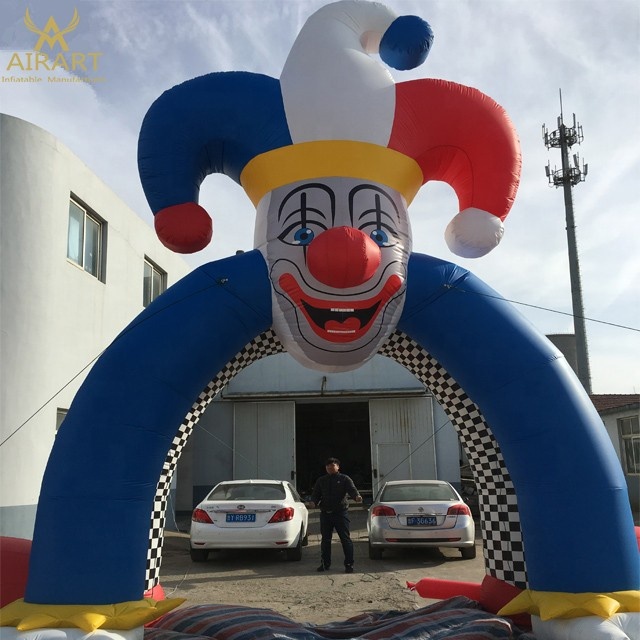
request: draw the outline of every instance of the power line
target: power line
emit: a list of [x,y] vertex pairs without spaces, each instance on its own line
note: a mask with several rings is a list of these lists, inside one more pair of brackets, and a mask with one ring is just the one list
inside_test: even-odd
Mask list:
[[[85,371],[106,351],[107,347],[100,352],[92,359],[79,371],[61,387],[47,400],[28,417],[12,432],[0,443],[0,448],[17,433],[51,402],[65,389]],[[136,322],[135,320],[117,336],[111,343],[112,345],[133,330],[138,328],[142,324],[162,312],[190,298],[216,286],[220,286],[226,283],[219,280],[214,280],[214,283],[190,294],[165,306],[150,314],[143,319]]]
[[0,447],[4,445],[9,440],[17,433],[53,400],[88,368],[105,352],[103,350],[91,360],[76,374],[37,409],[0,443]]
[[561,311],[545,307],[522,302],[515,300],[506,298],[500,295],[493,295],[476,291],[470,291],[455,285],[450,285],[446,284],[445,288],[450,289],[454,289],[462,292],[504,301],[517,305],[528,307],[574,318],[578,318],[591,322],[628,330],[636,332],[640,332],[640,328],[632,327],[615,323],[582,316],[575,316],[573,313]]

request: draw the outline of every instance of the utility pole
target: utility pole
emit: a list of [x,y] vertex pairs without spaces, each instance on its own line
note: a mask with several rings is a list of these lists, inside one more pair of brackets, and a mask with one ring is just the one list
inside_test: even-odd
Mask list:
[[580,144],[583,139],[582,127],[577,123],[575,114],[573,114],[573,126],[569,127],[564,124],[563,117],[562,95],[560,89],[560,115],[558,119],[558,129],[550,133],[543,123],[542,130],[544,142],[547,149],[560,148],[562,168],[551,170],[549,162],[545,169],[550,186],[563,187],[566,218],[566,227],[568,243],[569,265],[574,327],[576,346],[577,375],[588,394],[591,394],[591,380],[580,273],[572,195],[572,187],[585,180],[589,167],[583,162],[581,168],[578,154],[573,154],[573,164],[570,163],[569,152],[574,143]]

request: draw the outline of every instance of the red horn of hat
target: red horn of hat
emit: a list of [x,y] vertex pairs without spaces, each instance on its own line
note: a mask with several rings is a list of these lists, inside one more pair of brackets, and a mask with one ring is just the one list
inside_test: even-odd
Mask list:
[[396,113],[388,146],[414,159],[422,170],[425,183],[431,180],[443,181],[449,184],[458,196],[460,212],[450,223],[445,236],[453,253],[467,257],[480,257],[497,245],[502,235],[502,222],[510,211],[518,188],[521,168],[521,156],[518,138],[514,126],[503,108],[488,96],[471,87],[441,80],[423,79],[396,84]]

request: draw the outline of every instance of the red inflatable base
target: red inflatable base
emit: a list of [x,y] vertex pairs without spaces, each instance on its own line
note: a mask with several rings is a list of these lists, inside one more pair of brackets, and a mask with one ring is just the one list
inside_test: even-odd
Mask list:
[[[407,587],[417,592],[421,597],[433,599],[448,599],[457,596],[464,596],[479,602],[486,611],[496,613],[522,591],[518,588],[486,574],[481,584],[458,581],[453,581],[431,578],[424,578],[416,583],[407,582]],[[521,628],[531,629],[531,620],[528,614],[515,615],[509,618]]]
[[0,608],[24,596],[27,582],[31,547],[31,540],[9,537],[0,537]]
[[[32,544],[31,540],[11,537],[0,537],[0,608],[25,596],[28,575],[30,553]],[[144,598],[152,598],[157,601],[166,599],[165,593],[161,585],[157,585],[144,593]]]

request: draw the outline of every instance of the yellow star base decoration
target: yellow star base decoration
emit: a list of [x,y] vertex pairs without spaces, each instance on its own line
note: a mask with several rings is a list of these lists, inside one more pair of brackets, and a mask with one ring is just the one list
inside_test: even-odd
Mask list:
[[21,598],[0,609],[0,626],[16,627],[20,632],[43,628],[79,628],[87,632],[92,632],[99,628],[119,630],[129,630],[143,625],[156,619],[185,602],[182,598],[159,600],[147,599],[105,605],[54,605],[27,603]]
[[589,616],[598,616],[602,618],[608,618],[617,613],[640,612],[640,591],[621,591],[602,594],[594,593],[574,593],[525,590],[498,611],[498,615],[510,616],[519,613],[528,613],[538,616],[543,620],[560,619],[568,619]]

